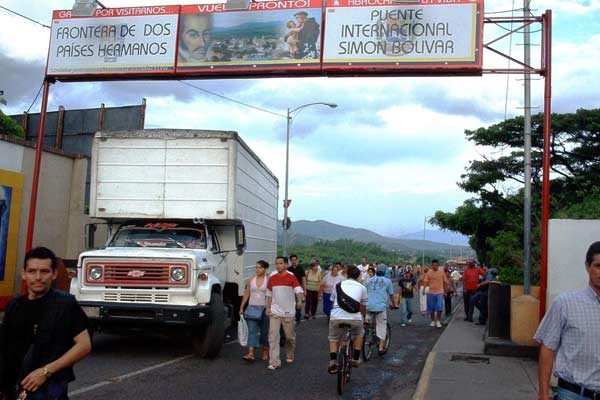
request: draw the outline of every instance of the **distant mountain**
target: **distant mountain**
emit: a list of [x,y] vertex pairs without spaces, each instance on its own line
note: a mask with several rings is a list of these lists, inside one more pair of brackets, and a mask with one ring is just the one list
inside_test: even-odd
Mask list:
[[222,27],[213,27],[212,34],[218,39],[223,39],[220,35],[226,34],[230,37],[236,37],[240,36],[247,37],[259,37],[265,35],[279,35],[285,28],[284,24],[280,21],[271,21],[267,22],[249,22],[234,26]]
[[[319,240],[328,240],[332,241],[340,239],[350,239],[359,242],[380,244],[384,249],[410,254],[418,254],[424,250],[428,254],[444,255],[448,256],[454,254],[466,254],[472,252],[469,247],[436,242],[429,240],[420,240],[388,237],[376,233],[366,229],[354,228],[336,224],[322,220],[313,221],[303,220],[293,221],[291,228],[288,232],[289,246],[298,246],[309,245]],[[281,237],[282,233],[281,224],[279,224],[279,243],[281,243]]]
[[[451,245],[468,246],[468,237],[464,235],[458,233],[446,231],[434,230],[425,230],[425,239],[431,241],[441,243],[449,244]],[[390,236],[401,239],[418,240],[423,240],[423,231],[416,231],[418,232],[399,234],[393,234]]]

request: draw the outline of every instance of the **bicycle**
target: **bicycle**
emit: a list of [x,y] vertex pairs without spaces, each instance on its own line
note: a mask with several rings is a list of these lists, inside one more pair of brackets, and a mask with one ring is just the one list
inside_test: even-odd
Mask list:
[[[362,354],[364,361],[368,361],[372,358],[373,352],[378,351],[379,345],[379,339],[376,334],[376,321],[375,323],[376,315],[381,312],[369,312],[370,318],[369,322],[365,327],[365,332],[363,342]],[[386,337],[384,345],[384,350],[381,355],[385,354],[388,350],[390,345],[391,339],[391,328],[388,322],[387,324],[386,329]]]
[[339,395],[342,395],[345,384],[350,381],[352,365],[353,343],[351,336],[351,326],[348,324],[341,324],[340,327],[344,328],[344,335],[339,347],[338,346],[337,361],[337,391]]

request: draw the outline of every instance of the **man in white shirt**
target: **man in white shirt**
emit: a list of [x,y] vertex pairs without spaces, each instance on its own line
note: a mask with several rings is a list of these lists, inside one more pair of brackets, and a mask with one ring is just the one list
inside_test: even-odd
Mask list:
[[281,366],[280,355],[280,329],[282,326],[286,339],[285,345],[286,349],[286,361],[288,364],[294,362],[295,344],[295,323],[294,319],[296,309],[302,308],[302,296],[303,290],[295,275],[287,270],[288,264],[288,258],[280,256],[276,258],[276,269],[277,273],[270,276],[267,287],[266,315],[270,318],[269,333],[269,370],[275,370]]
[[361,259],[361,263],[358,267],[360,274],[359,282],[361,283],[365,283],[368,278],[368,270],[369,266],[368,259],[367,257],[362,257]]
[[358,368],[364,333],[363,323],[366,313],[366,307],[368,300],[367,289],[358,280],[360,276],[360,271],[357,267],[351,266],[348,270],[348,279],[338,284],[342,292],[360,304],[359,308],[357,312],[350,312],[341,307],[338,301],[338,287],[334,288],[331,297],[333,304],[330,317],[328,338],[329,342],[330,359],[328,372],[333,374],[337,373],[337,358],[338,344],[340,336],[344,334],[344,329],[340,325],[345,324],[351,326],[351,335],[353,339],[354,350],[352,362],[353,366]]

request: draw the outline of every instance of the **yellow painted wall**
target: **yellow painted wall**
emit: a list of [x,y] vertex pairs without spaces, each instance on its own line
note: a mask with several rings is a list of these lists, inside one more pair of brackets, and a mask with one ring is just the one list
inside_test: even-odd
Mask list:
[[7,296],[12,296],[13,292],[13,286],[15,279],[17,256],[17,250],[19,231],[21,207],[24,177],[21,173],[0,169],[0,185],[10,187],[12,191],[11,197],[9,217],[9,226],[7,240],[6,258],[4,278],[0,282],[0,297]]

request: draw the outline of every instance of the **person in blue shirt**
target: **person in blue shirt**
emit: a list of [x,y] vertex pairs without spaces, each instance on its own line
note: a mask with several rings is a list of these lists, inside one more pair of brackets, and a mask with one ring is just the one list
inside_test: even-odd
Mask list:
[[367,311],[371,318],[375,318],[376,326],[376,334],[379,339],[379,352],[383,355],[385,343],[387,327],[387,312],[388,304],[391,302],[393,308],[396,308],[394,297],[394,290],[392,282],[385,275],[387,268],[385,264],[378,264],[375,277],[370,278],[366,284],[368,298]]

